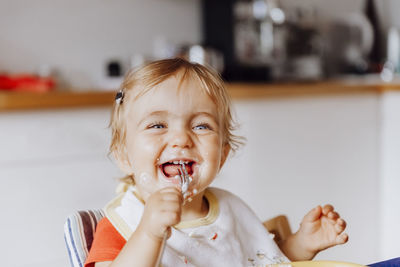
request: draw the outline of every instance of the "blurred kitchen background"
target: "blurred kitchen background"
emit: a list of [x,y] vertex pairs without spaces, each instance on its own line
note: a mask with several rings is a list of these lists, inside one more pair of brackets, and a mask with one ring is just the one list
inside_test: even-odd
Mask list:
[[101,208],[113,197],[118,178],[123,176],[107,155],[109,140],[108,124],[113,95],[126,71],[150,60],[178,56],[209,65],[220,71],[230,90],[240,128],[237,133],[247,137],[247,144],[227,162],[215,184],[235,192],[252,207],[263,221],[279,214],[287,214],[293,231],[297,230],[303,215],[317,204],[332,203],[347,221],[350,238],[348,244],[321,253],[316,259],[347,261],[365,264],[400,256],[398,241],[400,237],[400,138],[400,84],[398,76],[400,53],[400,0],[301,0],[140,0],[89,0],[83,1],[69,0],[0,0],[0,190],[2,215],[0,235],[3,266],[23,267],[70,266],[63,238],[63,224],[67,215],[77,210]]

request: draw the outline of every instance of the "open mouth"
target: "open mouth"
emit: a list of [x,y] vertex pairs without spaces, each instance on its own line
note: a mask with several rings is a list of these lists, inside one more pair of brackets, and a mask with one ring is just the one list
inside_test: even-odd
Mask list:
[[179,171],[179,169],[182,163],[183,163],[189,176],[192,176],[193,174],[193,167],[195,163],[194,161],[186,160],[174,160],[172,161],[171,161],[161,164],[160,167],[164,175],[168,178],[172,178],[180,174]]

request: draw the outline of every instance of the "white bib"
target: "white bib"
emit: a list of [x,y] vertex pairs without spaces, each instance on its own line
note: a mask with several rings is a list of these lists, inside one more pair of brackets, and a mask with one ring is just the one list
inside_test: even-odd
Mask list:
[[[289,262],[289,260],[285,257],[261,222],[248,206],[240,199],[227,191],[215,188],[208,188],[205,192],[205,196],[209,203],[209,212],[206,217],[191,221],[184,221],[172,228],[172,235],[167,241],[161,263],[163,267],[195,266],[199,267],[204,266],[208,267],[261,266],[276,263]],[[135,230],[140,221],[145,206],[135,195],[136,188],[131,185],[126,192],[121,194],[107,205],[105,209],[106,215],[109,220],[122,236],[127,240]]]

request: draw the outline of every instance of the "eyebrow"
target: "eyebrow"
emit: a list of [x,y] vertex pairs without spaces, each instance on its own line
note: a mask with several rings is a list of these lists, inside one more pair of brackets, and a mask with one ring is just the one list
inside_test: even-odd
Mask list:
[[[162,111],[153,111],[149,113],[145,114],[145,116],[139,121],[138,125],[142,124],[148,117],[155,116],[161,116],[167,114],[171,113],[170,112],[160,110]],[[190,118],[191,119],[198,116],[204,116],[209,117],[218,125],[219,125],[218,121],[215,116],[211,113],[203,111],[199,112],[197,112],[193,114],[192,115]]]
[[218,125],[219,125],[218,120],[212,113],[206,112],[197,112],[193,114],[192,118],[194,118],[194,117],[203,115],[207,117],[209,117]]
[[146,113],[143,117],[138,123],[138,125],[141,125],[143,122],[144,121],[149,117],[154,116],[159,116],[170,113],[166,111],[152,111],[154,112]]

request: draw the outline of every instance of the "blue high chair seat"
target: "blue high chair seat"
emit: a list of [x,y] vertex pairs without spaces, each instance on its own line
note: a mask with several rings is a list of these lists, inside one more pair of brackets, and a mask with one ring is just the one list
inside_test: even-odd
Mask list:
[[64,225],[64,237],[66,244],[70,261],[72,267],[83,267],[87,257],[92,244],[95,231],[98,223],[104,216],[103,210],[86,210],[82,211],[78,211],[68,216],[66,221]]

